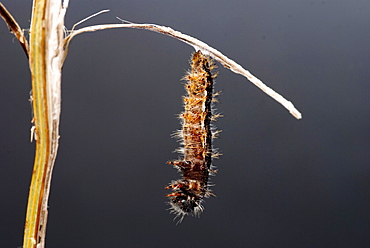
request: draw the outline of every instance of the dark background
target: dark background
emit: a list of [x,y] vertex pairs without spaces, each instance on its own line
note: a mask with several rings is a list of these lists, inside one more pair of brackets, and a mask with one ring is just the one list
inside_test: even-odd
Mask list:
[[[220,171],[213,178],[215,197],[206,200],[205,211],[200,218],[186,218],[178,227],[167,210],[164,186],[181,175],[164,162],[178,157],[172,152],[179,146],[169,135],[181,126],[175,115],[182,111],[181,97],[184,93],[181,79],[187,69],[192,47],[166,36],[142,30],[122,29],[82,34],[73,39],[63,71],[61,133],[60,146],[52,181],[46,247],[60,248],[133,247],[370,247],[370,165],[369,160],[370,1],[262,1],[229,0],[175,1],[71,0],[65,26],[70,29],[74,23],[102,9],[111,9],[109,13],[98,16],[79,26],[107,23],[118,23],[116,16],[133,22],[165,25],[205,41],[239,63],[293,103],[303,114],[303,120],[296,120],[281,106],[242,77],[220,67],[215,91],[223,90],[216,108],[225,116],[216,123],[222,133],[215,143],[223,156],[214,162]],[[0,125],[0,247],[18,247],[22,245],[23,229],[35,144],[30,142],[31,112],[29,97],[31,86],[27,60],[17,41],[8,31],[4,22],[0,21]],[[24,29],[29,27],[32,1],[4,0],[4,4]]]

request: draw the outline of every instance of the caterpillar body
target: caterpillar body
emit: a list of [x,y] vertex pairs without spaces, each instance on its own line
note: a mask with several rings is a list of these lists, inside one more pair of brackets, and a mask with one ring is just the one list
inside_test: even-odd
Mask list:
[[173,165],[182,174],[182,178],[171,182],[165,189],[172,189],[172,193],[168,194],[171,212],[180,218],[180,223],[186,215],[199,216],[204,209],[202,205],[203,199],[213,195],[209,187],[209,175],[215,173],[212,164],[212,159],[220,155],[212,148],[212,140],[217,136],[217,132],[211,122],[217,118],[220,114],[213,114],[212,104],[215,100],[214,98],[217,94],[213,93],[214,78],[218,75],[211,72],[216,67],[209,56],[203,55],[201,51],[197,51],[192,55],[191,64],[191,71],[183,78],[186,80],[185,87],[187,94],[183,98],[184,106],[184,110],[179,116],[183,128],[174,134],[179,140],[182,146],[177,151],[183,155],[178,160],[166,162]]

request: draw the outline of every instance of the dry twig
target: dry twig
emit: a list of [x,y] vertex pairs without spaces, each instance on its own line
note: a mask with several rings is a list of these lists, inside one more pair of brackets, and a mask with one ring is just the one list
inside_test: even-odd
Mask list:
[[236,73],[241,75],[247,78],[251,82],[259,88],[286,108],[295,118],[299,119],[303,118],[302,117],[301,113],[295,108],[293,104],[278,93],[264,84],[262,81],[250,73],[250,72],[234,61],[230,59],[217,50],[211,47],[207,44],[195,38],[177,31],[176,31],[169,27],[161,26],[154,24],[141,24],[130,23],[126,24],[114,24],[98,25],[87,27],[72,31],[65,39],[65,47],[67,47],[73,37],[79,34],[86,32],[92,32],[100,30],[116,28],[130,28],[143,29],[167,35],[177,39],[186,43],[194,47],[196,51],[200,50],[204,55],[209,55],[213,58],[219,62],[225,67]]

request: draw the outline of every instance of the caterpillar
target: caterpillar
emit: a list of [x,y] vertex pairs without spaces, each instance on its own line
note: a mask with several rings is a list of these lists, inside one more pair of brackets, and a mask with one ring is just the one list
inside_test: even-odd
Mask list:
[[202,205],[203,199],[214,195],[209,188],[209,175],[215,174],[212,163],[212,159],[218,157],[219,155],[212,146],[212,141],[218,134],[211,122],[216,120],[219,114],[213,114],[212,103],[216,101],[215,96],[218,95],[213,93],[214,78],[218,77],[216,73],[211,72],[216,67],[209,56],[205,56],[200,50],[192,54],[191,62],[191,69],[184,78],[186,81],[185,86],[186,94],[183,98],[184,110],[179,116],[182,125],[182,129],[175,132],[174,136],[178,138],[182,146],[176,150],[183,155],[177,160],[167,162],[175,167],[178,171],[182,173],[182,179],[174,180],[164,189],[172,189],[172,193],[168,194],[170,207],[170,212],[176,215],[175,219],[180,216],[179,222],[181,222],[186,215],[197,216],[198,218],[205,208]]

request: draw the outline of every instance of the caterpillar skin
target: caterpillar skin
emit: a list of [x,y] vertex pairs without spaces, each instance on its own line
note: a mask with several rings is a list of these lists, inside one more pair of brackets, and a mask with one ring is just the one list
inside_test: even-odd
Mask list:
[[168,194],[171,206],[170,211],[180,217],[180,223],[186,215],[199,216],[204,209],[202,205],[203,198],[213,195],[209,189],[209,175],[214,172],[212,169],[212,158],[219,154],[213,152],[212,144],[212,140],[216,133],[213,129],[211,123],[219,115],[213,115],[212,111],[213,93],[213,79],[218,75],[212,75],[212,70],[215,66],[209,56],[204,56],[201,51],[197,51],[192,55],[191,64],[191,71],[183,78],[187,80],[185,87],[187,94],[183,97],[184,107],[184,111],[179,116],[183,128],[174,133],[179,139],[182,146],[177,151],[182,154],[182,158],[167,163],[172,165],[182,173],[182,178],[171,182],[165,189],[172,189],[172,193]]

